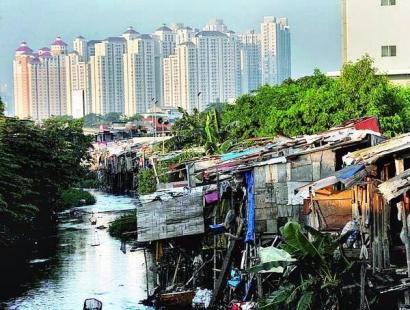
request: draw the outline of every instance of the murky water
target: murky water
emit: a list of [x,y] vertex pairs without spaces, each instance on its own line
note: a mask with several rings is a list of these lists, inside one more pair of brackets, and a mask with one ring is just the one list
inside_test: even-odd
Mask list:
[[[95,230],[89,223],[90,214],[85,214],[75,218],[67,216],[62,218],[58,228],[57,248],[52,251],[39,251],[26,266],[22,266],[23,280],[16,288],[8,288],[13,290],[6,300],[0,301],[0,309],[38,309],[73,310],[82,309],[84,299],[93,297],[102,301],[104,310],[146,309],[138,302],[146,297],[146,286],[144,256],[142,252],[130,252],[128,244],[126,254],[120,251],[120,242],[110,237],[107,230],[97,230],[97,236]],[[104,225],[108,227],[108,223],[124,211],[134,208],[132,199],[125,196],[114,196],[95,191],[97,201],[95,205],[81,208],[85,212],[94,212],[97,217],[97,226]],[[91,246],[96,237],[98,237],[100,246]],[[47,252],[52,252],[48,257]]]

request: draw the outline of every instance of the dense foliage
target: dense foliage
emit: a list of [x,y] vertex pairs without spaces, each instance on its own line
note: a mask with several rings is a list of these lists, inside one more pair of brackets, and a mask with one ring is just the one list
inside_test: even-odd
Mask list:
[[58,206],[64,209],[68,208],[77,207],[84,205],[91,205],[96,203],[96,200],[94,196],[89,192],[82,189],[73,188],[66,190],[62,191],[60,201],[59,199]]
[[82,176],[84,169],[80,164],[86,157],[90,142],[90,138],[83,135],[82,121],[74,120],[64,117],[58,117],[49,119],[39,126],[30,121],[26,121],[0,116],[0,232],[0,245],[7,245],[17,239],[35,235],[38,230],[49,228],[54,217],[56,205],[61,193],[75,184]]
[[109,228],[109,234],[114,237],[124,240],[128,239],[131,235],[124,235],[124,233],[128,232],[132,232],[136,231],[137,227],[137,221],[135,212],[132,213],[126,214],[125,214],[117,218],[112,222],[110,223]]
[[138,192],[143,195],[155,192],[156,188],[156,181],[154,171],[152,168],[144,168],[139,171],[138,176]]
[[167,143],[168,147],[176,149],[194,146],[205,146],[210,153],[221,152],[220,147],[224,144],[223,151],[227,150],[231,145],[249,138],[282,134],[289,136],[315,133],[326,130],[347,120],[367,116],[377,116],[385,136],[392,136],[410,130],[410,88],[392,85],[385,76],[377,75],[371,59],[366,57],[355,63],[348,63],[343,66],[340,78],[336,79],[328,77],[316,69],[313,75],[294,80],[287,80],[282,85],[274,86],[263,86],[253,93],[244,95],[238,98],[235,105],[224,104],[220,111],[213,109],[200,113],[189,114],[185,112],[182,118],[173,127],[174,138]]
[[134,116],[126,117],[126,116],[116,112],[111,112],[104,115],[101,115],[93,113],[88,114],[84,116],[84,127],[97,127],[102,124],[110,124],[114,122],[120,122],[118,121],[125,122],[138,121],[142,119],[141,115],[137,114],[133,115]]
[[281,266],[287,268],[280,279],[280,284],[278,288],[267,300],[263,309],[295,309],[299,310],[314,309],[340,309],[342,297],[342,281],[343,275],[349,271],[350,265],[341,254],[337,255],[335,254],[341,243],[346,240],[349,234],[337,239],[328,234],[322,233],[310,227],[305,227],[311,233],[311,240],[303,233],[299,224],[295,222],[288,222],[283,228],[281,232],[283,236],[284,240],[280,247],[286,252],[291,255],[292,259],[283,259],[278,255],[276,259],[250,269],[257,272],[262,269],[267,270],[273,267],[277,267]]

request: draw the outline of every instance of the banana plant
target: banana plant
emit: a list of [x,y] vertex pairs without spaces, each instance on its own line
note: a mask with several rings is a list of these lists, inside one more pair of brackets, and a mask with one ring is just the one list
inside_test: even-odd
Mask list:
[[286,267],[285,271],[282,276],[279,288],[265,300],[264,305],[260,308],[267,309],[295,309],[299,310],[314,309],[321,309],[336,310],[340,308],[341,288],[341,275],[349,270],[350,264],[340,255],[336,255],[339,245],[345,241],[350,234],[346,234],[341,238],[335,238],[327,234],[322,233],[308,226],[304,227],[311,236],[310,240],[302,230],[301,226],[295,222],[289,222],[280,230],[284,239],[280,249],[291,255],[292,260],[287,255],[278,255],[272,260],[263,264],[257,265],[250,269],[251,272],[259,272],[262,270],[270,270],[275,267]]

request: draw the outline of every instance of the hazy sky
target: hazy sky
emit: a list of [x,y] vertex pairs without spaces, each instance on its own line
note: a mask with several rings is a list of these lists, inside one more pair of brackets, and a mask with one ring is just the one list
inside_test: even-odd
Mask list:
[[338,70],[340,65],[340,0],[172,0],[0,0],[0,93],[7,84],[7,93],[1,94],[11,106],[13,101],[12,94],[12,63],[15,50],[21,41],[26,41],[33,50],[49,45],[56,36],[60,36],[72,47],[72,41],[78,34],[88,39],[101,39],[108,36],[119,35],[131,24],[140,33],[151,33],[163,23],[181,22],[186,25],[202,28],[208,20],[215,17],[222,18],[228,27],[236,32],[254,29],[260,32],[260,23],[264,16],[288,17],[291,30],[292,68],[292,77],[298,77],[311,74],[314,68],[318,68],[325,72]]

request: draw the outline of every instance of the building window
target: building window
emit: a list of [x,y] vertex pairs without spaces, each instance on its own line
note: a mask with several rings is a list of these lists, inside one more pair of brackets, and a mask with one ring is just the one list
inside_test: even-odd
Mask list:
[[396,0],[381,0],[381,5],[384,6],[391,6],[396,5]]
[[382,46],[382,57],[392,57],[396,56],[396,46]]

